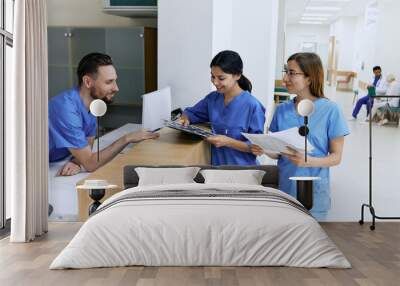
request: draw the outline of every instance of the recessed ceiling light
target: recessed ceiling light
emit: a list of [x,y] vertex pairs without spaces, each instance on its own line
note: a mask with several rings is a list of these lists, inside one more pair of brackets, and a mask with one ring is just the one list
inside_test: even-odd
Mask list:
[[318,25],[325,24],[323,22],[315,21],[299,21],[300,24],[314,24]]
[[314,6],[310,7],[306,7],[306,10],[319,11],[338,11],[342,9],[339,7],[328,7],[322,6],[320,7]]
[[309,0],[312,2],[350,2],[350,0]]
[[306,17],[330,17],[333,15],[331,14],[325,14],[317,13],[313,14],[309,13],[305,13],[301,16]]
[[303,17],[300,19],[304,20],[319,21],[327,21],[328,19],[329,18],[319,17]]
[[350,2],[350,0],[309,0],[312,2]]

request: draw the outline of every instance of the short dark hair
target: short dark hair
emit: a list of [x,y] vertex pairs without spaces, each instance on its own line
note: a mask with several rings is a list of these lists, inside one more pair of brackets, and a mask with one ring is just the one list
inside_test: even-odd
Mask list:
[[94,75],[98,72],[98,67],[101,66],[113,65],[113,63],[111,57],[105,54],[99,53],[92,53],[85,55],[80,61],[77,70],[78,81],[78,85],[81,86],[83,81],[83,76],[87,75],[88,74]]
[[380,66],[374,66],[373,69],[373,71],[380,70],[382,70]]

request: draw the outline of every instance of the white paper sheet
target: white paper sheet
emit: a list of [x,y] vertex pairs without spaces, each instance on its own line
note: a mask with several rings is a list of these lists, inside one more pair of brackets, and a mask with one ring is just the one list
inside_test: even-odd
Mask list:
[[[275,153],[280,153],[288,151],[287,146],[300,151],[304,152],[305,148],[305,142],[304,137],[299,134],[297,126],[289,129],[277,132],[266,134],[256,134],[242,133],[252,144],[260,146],[264,151]],[[307,153],[313,150],[314,148],[307,139]]]

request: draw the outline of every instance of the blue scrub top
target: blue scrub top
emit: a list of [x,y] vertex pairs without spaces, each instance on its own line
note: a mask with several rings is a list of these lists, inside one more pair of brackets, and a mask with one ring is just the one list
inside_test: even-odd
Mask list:
[[[337,104],[325,98],[320,98],[314,101],[315,107],[315,111],[310,115],[308,124],[309,130],[308,140],[314,147],[313,151],[308,153],[311,157],[324,157],[329,155],[329,141],[338,137],[349,135],[349,130],[343,115]],[[281,156],[278,162],[280,176],[279,183],[279,189],[295,197],[296,197],[296,182],[288,179],[292,176],[314,176],[322,178],[313,182],[314,198],[312,213],[327,212],[330,208],[331,203],[330,196],[329,168],[309,168],[299,167],[290,162],[286,157]],[[295,106],[295,99],[278,105],[269,128],[270,132],[275,132],[285,130],[294,127],[299,127],[304,125],[304,118],[297,113]]]
[[49,102],[48,110],[49,138],[49,160],[52,162],[64,159],[70,155],[68,148],[83,148],[88,146],[88,142],[87,137],[92,137],[96,135],[96,118],[89,111],[84,104],[80,96],[79,89],[80,88],[77,87],[69,89],[54,97]]
[[[244,91],[225,106],[224,103],[224,95],[215,91],[209,94],[194,106],[189,108],[186,108],[184,112],[188,117],[191,123],[196,124],[194,123],[210,122],[213,133],[227,136],[251,144],[241,133],[249,133],[258,134],[263,133],[265,120],[265,109],[261,103],[253,96],[249,92]],[[211,165],[258,165],[255,155],[227,147],[222,147],[218,148],[211,146]]]

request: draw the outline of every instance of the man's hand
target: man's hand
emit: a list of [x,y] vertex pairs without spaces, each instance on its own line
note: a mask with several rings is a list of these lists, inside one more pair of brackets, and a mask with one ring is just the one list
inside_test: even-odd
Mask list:
[[57,176],[72,176],[78,174],[81,170],[81,166],[71,161],[69,161],[57,172]]
[[214,136],[210,136],[206,138],[205,139],[205,140],[214,145],[218,148],[221,147],[225,146],[229,146],[232,141],[232,138],[222,135],[216,135]]
[[132,143],[139,142],[143,140],[151,139],[155,139],[159,137],[161,135],[158,133],[154,133],[150,131],[146,130],[140,130],[142,131],[133,132],[126,135],[125,136],[127,143]]

